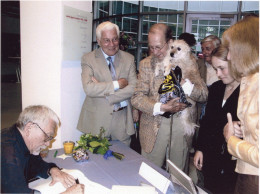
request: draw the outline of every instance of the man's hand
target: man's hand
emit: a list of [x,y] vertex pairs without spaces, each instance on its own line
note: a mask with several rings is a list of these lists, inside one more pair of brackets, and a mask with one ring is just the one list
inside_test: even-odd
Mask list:
[[228,122],[225,126],[223,132],[223,134],[225,138],[225,139],[227,143],[230,137],[235,135],[235,130],[233,124],[232,117],[230,113],[227,113],[227,116]]
[[51,183],[49,185],[51,186],[57,183],[57,182],[61,182],[64,187],[67,188],[68,188],[75,184],[75,180],[73,176],[66,173],[62,171],[55,167],[54,167],[52,168],[51,168],[50,172],[52,179]]
[[128,82],[125,78],[121,78],[118,80],[119,88],[121,89],[125,88],[128,84]]
[[202,170],[203,162],[203,153],[200,151],[196,151],[195,155],[194,156],[194,162],[193,160],[194,165],[197,169],[201,171]]
[[184,110],[187,106],[186,104],[179,102],[179,99],[181,98],[175,98],[171,100],[165,104],[162,104],[160,110],[164,112],[176,113],[177,112]]
[[94,77],[91,78],[94,83],[98,83],[98,80]]
[[84,185],[82,184],[74,184],[74,185],[66,189],[68,190],[65,191],[61,193],[63,194],[84,194]]

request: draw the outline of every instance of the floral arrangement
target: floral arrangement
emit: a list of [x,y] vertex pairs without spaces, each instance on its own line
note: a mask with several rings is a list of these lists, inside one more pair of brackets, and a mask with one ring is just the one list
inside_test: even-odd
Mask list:
[[79,149],[88,150],[93,153],[95,154],[99,154],[104,155],[105,160],[106,159],[111,156],[113,156],[120,160],[124,159],[124,155],[113,151],[109,150],[109,146],[111,146],[111,145],[107,138],[104,137],[105,129],[102,127],[101,126],[99,135],[93,135],[90,133],[81,135],[79,141],[77,141],[77,143],[78,145],[73,149],[77,150]]
[[135,45],[135,41],[133,40],[132,36],[123,32],[121,32],[120,35],[120,50],[126,51],[128,49],[134,46]]

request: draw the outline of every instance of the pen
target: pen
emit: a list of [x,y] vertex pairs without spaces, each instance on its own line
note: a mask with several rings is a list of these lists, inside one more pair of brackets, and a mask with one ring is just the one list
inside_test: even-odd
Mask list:
[[76,184],[80,184],[79,183],[78,177],[77,179],[75,179]]
[[57,149],[54,154],[54,158],[56,158],[58,151]]

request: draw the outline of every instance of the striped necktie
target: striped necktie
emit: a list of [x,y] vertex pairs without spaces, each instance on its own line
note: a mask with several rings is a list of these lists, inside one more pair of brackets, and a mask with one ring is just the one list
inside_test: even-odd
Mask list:
[[[107,57],[108,62],[109,60],[109,66],[108,64],[110,72],[113,82],[114,81],[118,80],[116,78],[116,74],[113,62],[111,57],[109,57],[111,56]],[[116,111],[121,107],[120,103],[116,103],[115,105],[114,103],[114,111]]]
[[116,74],[113,62],[111,57],[109,57],[111,56],[107,57],[108,62],[109,60],[109,66],[108,64],[109,67],[109,71],[110,69],[111,76],[113,80],[116,80]]

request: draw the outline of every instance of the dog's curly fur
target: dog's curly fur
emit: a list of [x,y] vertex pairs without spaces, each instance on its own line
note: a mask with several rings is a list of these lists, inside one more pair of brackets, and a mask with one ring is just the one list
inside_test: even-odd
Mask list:
[[[155,76],[159,75],[159,71],[160,71],[164,72],[164,76],[167,76],[170,72],[171,69],[176,67],[177,66],[181,67],[182,73],[182,77],[184,80],[186,79],[190,80],[191,83],[196,84],[197,87],[203,89],[203,81],[200,76],[198,69],[198,65],[197,65],[195,56],[191,53],[191,50],[187,43],[183,40],[176,40],[172,41],[172,40],[168,42],[169,48],[167,54],[164,59],[161,63],[157,63],[155,69]],[[195,133],[195,128],[199,126],[194,123],[192,118],[195,117],[191,114],[194,114],[194,107],[190,107],[185,109],[181,112],[181,117],[184,127],[185,131],[185,135],[191,136]],[[192,106],[195,106],[194,102]],[[190,101],[189,99],[188,97],[188,101]]]

